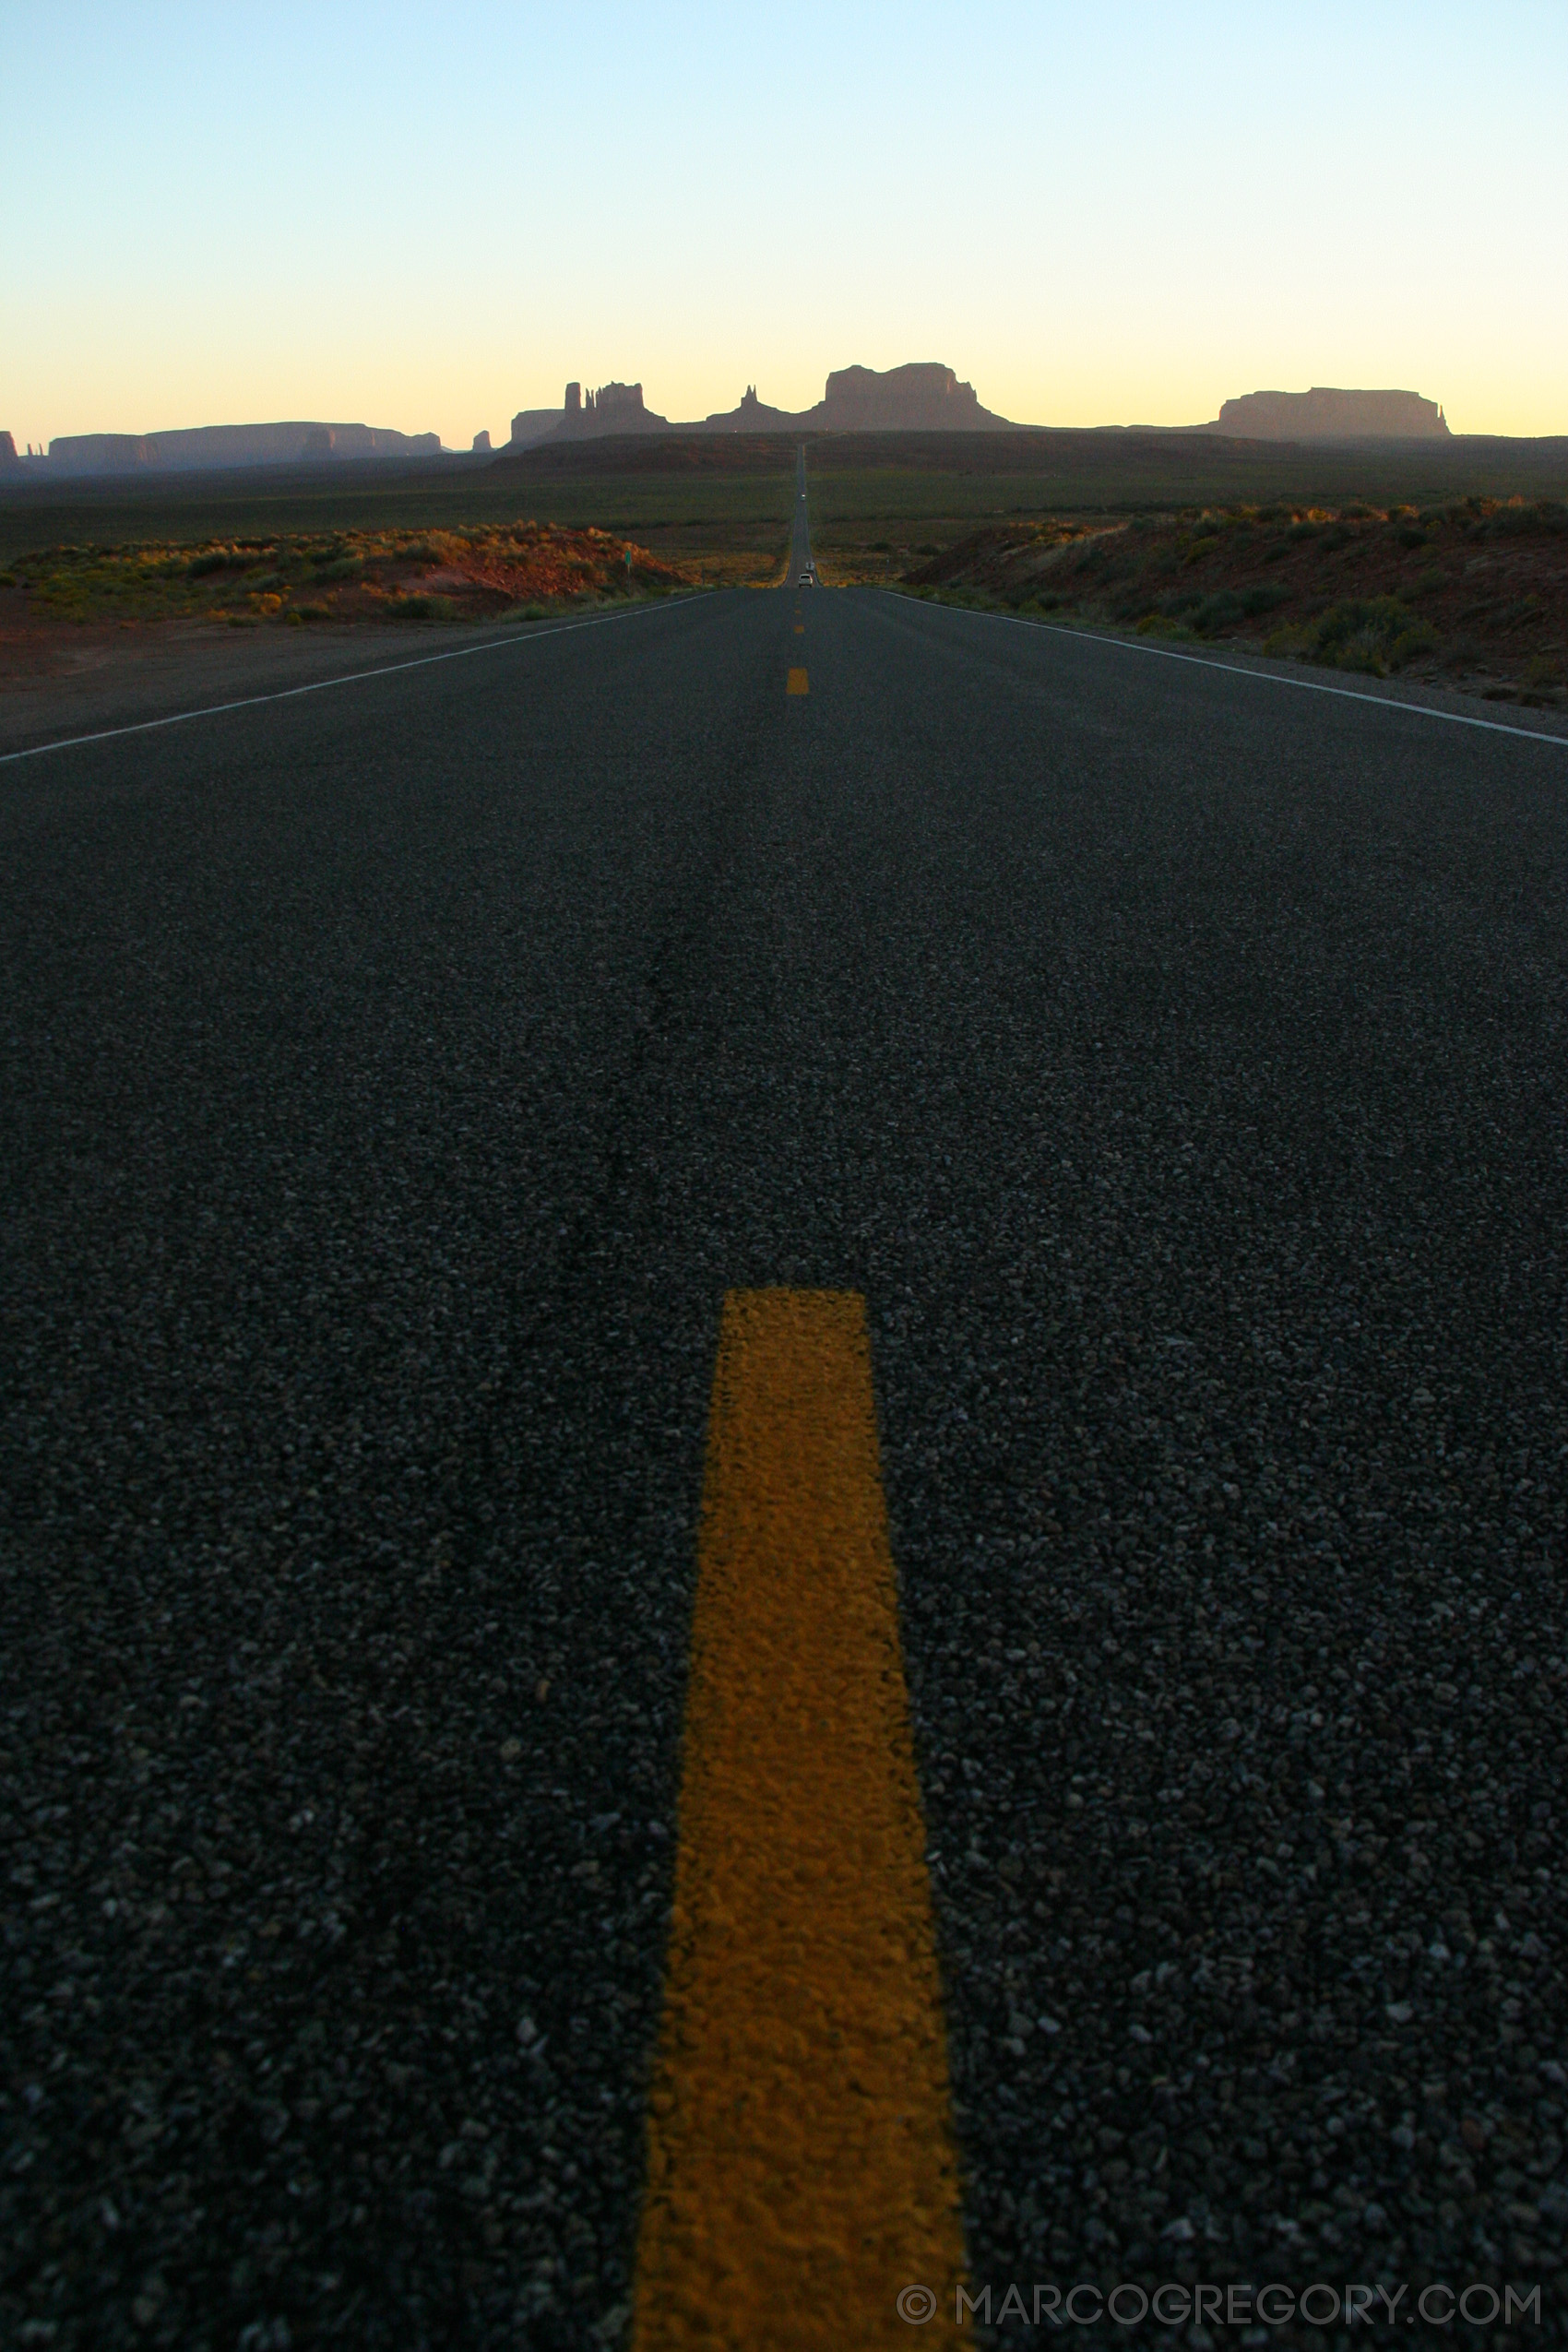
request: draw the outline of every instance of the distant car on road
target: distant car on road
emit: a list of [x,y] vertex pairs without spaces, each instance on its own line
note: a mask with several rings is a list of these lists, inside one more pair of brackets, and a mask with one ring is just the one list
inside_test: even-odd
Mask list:
[[814,573],[809,570],[800,574],[799,585],[805,587],[814,586]]

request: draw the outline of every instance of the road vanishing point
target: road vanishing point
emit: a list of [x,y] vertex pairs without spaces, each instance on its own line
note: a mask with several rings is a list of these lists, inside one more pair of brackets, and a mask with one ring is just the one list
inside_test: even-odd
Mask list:
[[3,766],[5,1232],[0,1625],[6,1907],[0,2334],[50,2346],[826,2348],[1044,2338],[1061,2316],[1154,2314],[1102,2340],[1206,2344],[1224,2292],[1472,2294],[1543,2288],[1546,2334],[1562,2326],[1564,1531],[1568,743],[1249,670],[814,582],[802,459],[786,583],[454,645],[198,715],[176,710]]

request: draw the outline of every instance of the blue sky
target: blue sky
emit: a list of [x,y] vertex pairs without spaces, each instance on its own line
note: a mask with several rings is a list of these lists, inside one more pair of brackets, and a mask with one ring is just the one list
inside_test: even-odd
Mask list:
[[944,359],[1002,413],[1037,422],[1197,422],[1233,392],[1317,384],[1406,386],[1443,401],[1456,431],[1568,432],[1568,5],[1340,5],[840,6],[456,6],[118,5],[0,0],[0,143],[7,200],[0,255],[0,422],[22,444],[65,432],[314,416],[501,439],[515,408],[559,403],[564,381],[641,377],[650,405],[677,419],[732,405],[748,381],[780,406],[806,406],[832,366]]

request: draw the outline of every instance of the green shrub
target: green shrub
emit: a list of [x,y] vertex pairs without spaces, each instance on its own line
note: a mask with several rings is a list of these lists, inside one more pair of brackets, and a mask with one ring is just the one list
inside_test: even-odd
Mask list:
[[354,555],[342,555],[325,562],[317,560],[316,578],[321,582],[354,579],[362,576],[364,567],[363,558]]

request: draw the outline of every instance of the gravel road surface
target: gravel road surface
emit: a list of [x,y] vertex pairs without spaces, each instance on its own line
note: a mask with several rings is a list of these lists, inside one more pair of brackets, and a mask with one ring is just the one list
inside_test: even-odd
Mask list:
[[[65,2347],[613,2346],[624,2339],[668,1903],[705,1420],[721,1298],[730,1285],[850,1286],[867,1297],[978,2284],[1351,2281],[1541,2286],[1540,2323],[1433,2330],[1443,2343],[1564,2340],[1564,1856],[1568,752],[879,595],[790,589],[639,611],[603,627],[0,768],[4,1420],[0,1424],[1,2339]],[[1155,2328],[1104,2341],[1331,2343],[1335,2329]]]

